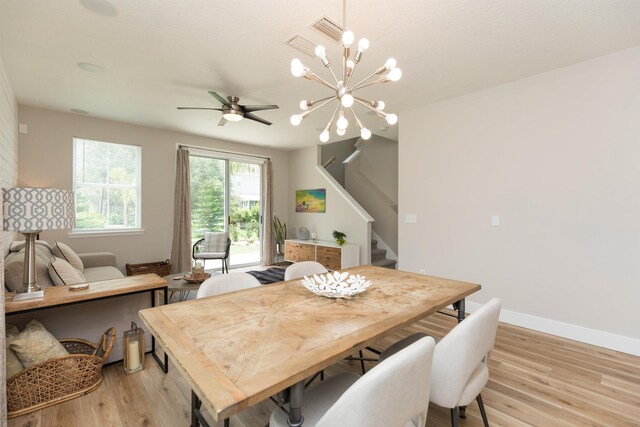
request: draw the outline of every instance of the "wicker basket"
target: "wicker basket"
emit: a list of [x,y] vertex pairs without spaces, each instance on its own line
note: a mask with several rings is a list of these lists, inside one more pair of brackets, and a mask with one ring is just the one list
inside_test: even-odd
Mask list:
[[166,276],[171,274],[171,263],[169,259],[168,260],[147,263],[133,264],[126,263],[126,270],[127,276],[138,275],[143,274],[154,273],[161,277]]
[[111,353],[115,339],[116,329],[111,327],[103,335],[97,345],[91,342],[80,339],[65,339],[60,341],[70,354],[45,361],[22,371],[7,380],[7,404],[8,418],[16,417],[84,395],[96,389],[102,381],[102,366]]

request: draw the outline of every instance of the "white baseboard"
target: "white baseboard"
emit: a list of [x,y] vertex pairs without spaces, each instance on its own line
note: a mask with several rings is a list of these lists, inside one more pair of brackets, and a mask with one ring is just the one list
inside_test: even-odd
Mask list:
[[[500,316],[500,321],[506,323],[565,338],[629,354],[636,356],[640,356],[640,340],[620,335],[548,319],[508,310],[502,309]],[[479,308],[482,304],[466,301],[466,311],[472,313],[475,309]]]

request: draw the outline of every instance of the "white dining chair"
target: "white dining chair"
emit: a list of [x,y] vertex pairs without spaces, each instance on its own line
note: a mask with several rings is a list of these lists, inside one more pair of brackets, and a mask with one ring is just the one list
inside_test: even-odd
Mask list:
[[315,274],[327,273],[328,271],[323,265],[317,262],[313,261],[303,261],[292,264],[286,268],[284,278],[285,281],[296,279]]
[[236,272],[234,273],[214,275],[202,283],[198,290],[196,298],[201,298],[218,295],[239,290],[258,287],[262,284],[253,276],[247,273]]
[[[335,427],[339,426],[360,427],[423,427],[426,421],[430,388],[430,376],[435,343],[433,337],[425,337],[393,355],[361,377],[352,373],[342,373],[331,377],[305,391],[302,400],[302,414],[304,418],[304,427]],[[282,408],[278,408],[271,415],[269,427],[287,427],[288,413]]]
[[[437,345],[435,350],[431,380],[431,394],[430,401],[439,406],[450,409],[451,415],[451,426],[457,427],[460,414],[459,408],[468,406],[475,399],[478,403],[483,422],[485,427],[489,425],[482,399],[481,392],[487,384],[489,376],[488,364],[489,354],[494,345],[501,305],[501,301],[497,298],[493,298],[450,331]],[[414,334],[396,343],[381,353],[380,360],[382,362],[415,341],[424,338],[424,334]]]

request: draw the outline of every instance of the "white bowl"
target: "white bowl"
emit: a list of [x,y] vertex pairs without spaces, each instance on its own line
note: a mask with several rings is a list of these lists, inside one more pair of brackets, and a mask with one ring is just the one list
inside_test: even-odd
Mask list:
[[301,282],[310,291],[318,295],[330,298],[347,298],[358,294],[366,290],[371,284],[364,276],[358,275],[352,275],[347,272],[340,272],[336,271],[332,273],[320,274],[304,277]]

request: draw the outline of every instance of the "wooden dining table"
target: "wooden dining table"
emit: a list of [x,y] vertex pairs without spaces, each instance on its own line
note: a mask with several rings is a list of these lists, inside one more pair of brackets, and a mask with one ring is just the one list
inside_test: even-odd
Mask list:
[[347,299],[331,299],[313,294],[302,285],[300,280],[293,280],[230,293],[142,310],[139,315],[192,388],[192,427],[205,422],[200,411],[201,404],[216,421],[226,419],[239,412],[278,393],[289,398],[289,426],[302,426],[303,419],[302,397],[305,379],[355,353],[378,340],[456,302],[459,320],[464,319],[464,298],[479,290],[481,285],[373,266],[359,266],[342,271],[364,276],[373,283],[365,292]]

